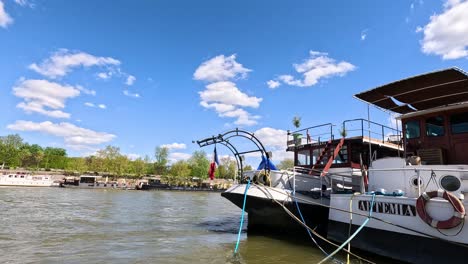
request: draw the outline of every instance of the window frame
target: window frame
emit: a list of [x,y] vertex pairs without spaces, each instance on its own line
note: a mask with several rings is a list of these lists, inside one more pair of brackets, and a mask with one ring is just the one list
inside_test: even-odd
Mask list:
[[[446,125],[445,120],[445,116],[443,115],[436,115],[438,116],[434,116],[426,117],[424,121],[425,123],[425,136],[430,137],[443,137],[446,135],[446,131],[445,126]],[[437,118],[441,118],[442,120],[442,134],[435,135],[431,135],[429,132],[428,128],[431,126],[437,127],[436,126],[436,125],[432,123],[432,124],[427,121],[431,119],[436,120]]]

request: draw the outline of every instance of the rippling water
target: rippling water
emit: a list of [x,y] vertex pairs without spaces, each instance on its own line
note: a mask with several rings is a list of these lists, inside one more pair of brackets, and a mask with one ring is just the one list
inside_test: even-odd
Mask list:
[[236,240],[241,210],[223,198],[218,193],[151,191],[96,190],[56,188],[10,188],[0,188],[0,263],[276,263],[316,263],[322,259],[323,255],[308,243],[292,243],[261,236],[248,236],[243,232],[239,257],[232,257]]

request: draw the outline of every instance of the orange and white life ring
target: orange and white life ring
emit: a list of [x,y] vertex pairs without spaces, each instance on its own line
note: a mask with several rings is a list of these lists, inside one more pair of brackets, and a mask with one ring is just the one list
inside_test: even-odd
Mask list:
[[[416,201],[416,209],[418,214],[421,219],[429,225],[435,228],[442,229],[450,229],[455,227],[461,224],[464,220],[466,214],[465,209],[462,202],[458,199],[454,195],[443,190],[440,189],[436,191],[427,192],[423,193]],[[452,217],[444,221],[439,221],[435,220],[427,213],[426,209],[426,205],[428,201],[435,197],[439,197],[444,199],[448,201],[452,205],[454,209],[454,213]]]

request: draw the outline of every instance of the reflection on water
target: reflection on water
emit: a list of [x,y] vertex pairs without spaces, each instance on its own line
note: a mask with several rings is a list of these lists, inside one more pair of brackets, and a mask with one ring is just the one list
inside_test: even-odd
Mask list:
[[0,188],[0,257],[2,263],[250,263],[315,263],[322,259],[321,253],[307,243],[296,244],[259,236],[247,236],[244,231],[238,257],[232,255],[236,241],[240,215],[240,210],[216,193],[156,191],[152,192],[111,190],[97,190],[54,188]]

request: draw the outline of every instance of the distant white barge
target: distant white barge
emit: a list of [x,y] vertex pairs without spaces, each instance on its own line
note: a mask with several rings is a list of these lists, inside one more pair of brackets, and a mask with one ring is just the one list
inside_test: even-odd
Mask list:
[[57,180],[56,180],[50,175],[34,175],[27,173],[5,173],[0,176],[0,186],[13,186],[36,187],[59,187],[61,183]]

